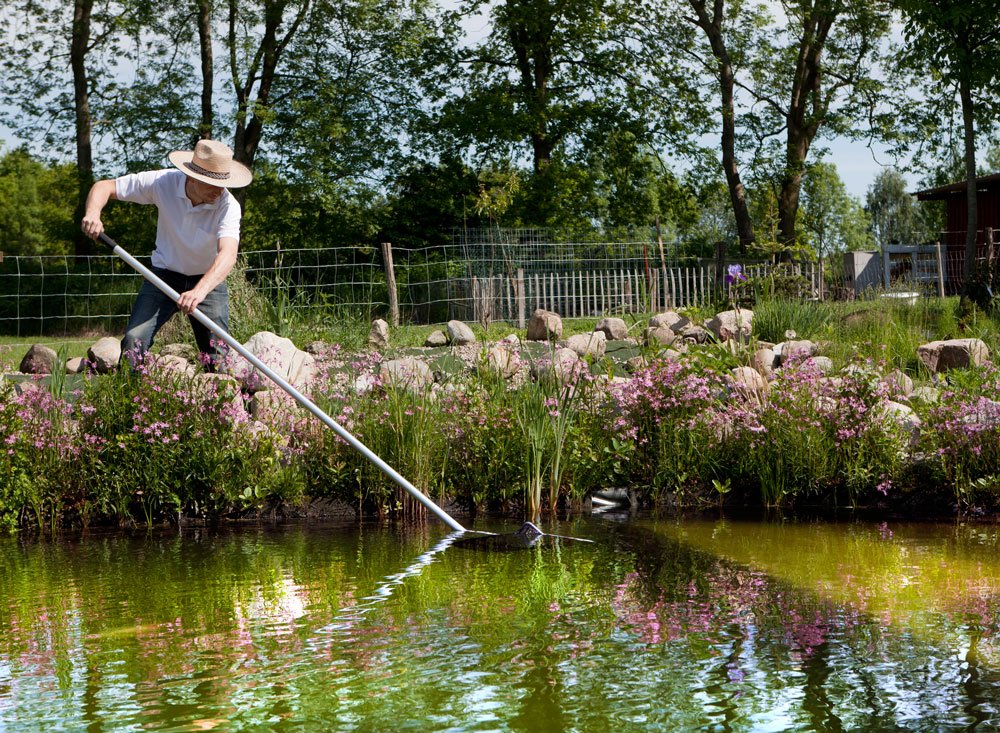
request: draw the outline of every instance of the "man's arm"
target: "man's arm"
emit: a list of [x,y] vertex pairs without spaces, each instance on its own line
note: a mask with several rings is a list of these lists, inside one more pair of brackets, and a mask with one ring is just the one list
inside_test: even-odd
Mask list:
[[87,198],[84,217],[81,224],[82,231],[89,237],[96,240],[104,230],[101,216],[103,209],[109,200],[117,200],[116,189],[116,182],[112,178],[95,182],[90,191]]
[[218,242],[218,251],[215,259],[209,269],[202,277],[194,288],[181,294],[177,303],[180,310],[186,314],[191,314],[210,292],[223,283],[235,264],[238,252],[238,239],[231,237],[221,237]]

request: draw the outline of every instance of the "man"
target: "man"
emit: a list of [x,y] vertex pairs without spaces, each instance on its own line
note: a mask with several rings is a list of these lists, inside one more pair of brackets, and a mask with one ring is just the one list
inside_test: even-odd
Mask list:
[[88,194],[82,231],[95,240],[105,230],[100,215],[110,199],[157,205],[158,210],[156,240],[151,269],[181,295],[177,304],[149,282],[144,282],[136,299],[122,342],[122,354],[133,366],[149,350],[158,331],[178,309],[189,316],[199,350],[211,358],[209,368],[213,368],[223,353],[223,345],[214,343],[212,333],[190,315],[197,308],[228,332],[228,292],[224,281],[236,262],[239,243],[241,208],[228,189],[248,186],[253,175],[247,167],[233,160],[233,151],[221,142],[200,139],[191,151],[174,151],[168,157],[175,168],[144,172],[96,182]]

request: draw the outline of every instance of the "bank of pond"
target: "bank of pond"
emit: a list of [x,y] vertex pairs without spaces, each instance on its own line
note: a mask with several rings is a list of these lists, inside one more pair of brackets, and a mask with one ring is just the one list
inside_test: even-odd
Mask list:
[[[988,357],[930,375],[916,384],[896,367],[862,356],[834,371],[813,349],[786,347],[780,366],[758,381],[748,378],[756,351],[745,358],[727,344],[684,354],[638,349],[627,359],[561,361],[560,351],[541,346],[525,351],[508,339],[507,357],[494,356],[501,345],[438,349],[435,362],[413,356],[393,360],[377,350],[347,355],[332,344],[313,349],[314,363],[303,389],[330,415],[421,490],[456,513],[571,514],[586,510],[595,491],[623,489],[641,506],[863,507],[921,516],[992,512],[1000,482],[1000,376]],[[144,524],[339,511],[365,516],[410,517],[420,508],[369,462],[280,391],[222,374],[207,374],[181,358],[156,355],[132,368],[105,374],[56,375],[0,381],[0,528]]]

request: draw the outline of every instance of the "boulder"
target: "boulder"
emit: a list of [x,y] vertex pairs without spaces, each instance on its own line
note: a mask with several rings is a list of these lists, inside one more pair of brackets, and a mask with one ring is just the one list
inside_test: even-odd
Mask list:
[[121,343],[119,339],[108,336],[100,339],[96,342],[88,349],[87,356],[89,361],[99,373],[109,373],[115,370],[121,357]]
[[653,315],[648,324],[650,328],[666,327],[671,329],[678,333],[690,324],[690,320],[673,311],[666,311],[666,312]]
[[368,342],[369,346],[376,349],[383,349],[388,347],[389,343],[389,327],[386,321],[382,319],[376,319],[372,321],[369,333]]
[[447,325],[448,340],[452,345],[457,346],[471,344],[475,344],[477,341],[476,337],[469,325],[459,320],[450,320]]
[[415,392],[422,391],[431,385],[434,381],[433,371],[426,363],[414,357],[404,357],[404,358],[387,361],[380,366],[379,375],[383,384],[394,387],[408,389]]
[[595,331],[588,334],[578,334],[568,338],[566,346],[571,349],[578,355],[582,357],[591,357],[596,359],[604,356],[606,350],[607,338],[603,331]]
[[753,311],[745,309],[736,309],[718,313],[704,325],[718,340],[723,342],[732,340],[742,342],[748,342],[752,331]]
[[555,350],[551,357],[538,360],[534,365],[533,370],[534,376],[539,379],[549,377],[556,379],[559,383],[564,384],[572,381],[581,367],[579,354],[568,348],[560,348]]
[[424,347],[430,348],[434,348],[446,346],[448,343],[448,336],[442,331],[438,329],[430,333],[425,340]]
[[39,344],[34,344],[29,349],[20,362],[19,371],[28,374],[52,374],[56,369],[59,359],[56,351],[49,347]]
[[[300,391],[305,392],[316,374],[316,360],[312,355],[298,349],[290,339],[278,336],[272,332],[263,331],[253,335],[244,345],[247,350],[284,380]],[[219,370],[220,373],[232,375],[238,379],[245,390],[250,393],[271,387],[271,381],[236,352],[230,351]]]
[[625,340],[628,336],[628,328],[624,320],[620,318],[612,317],[610,318],[603,318],[599,320],[595,327],[595,332],[602,332],[605,336],[607,340]]
[[775,369],[779,364],[777,356],[773,350],[769,348],[760,348],[754,353],[752,365],[765,379],[769,379],[772,375]]
[[527,325],[526,339],[530,341],[554,341],[562,338],[563,328],[560,316],[553,312],[542,309],[537,309],[533,313]]
[[486,359],[486,363],[489,368],[508,379],[513,377],[519,370],[521,365],[521,361],[516,349],[510,342],[502,341],[493,346],[488,353]]
[[87,360],[83,357],[74,357],[67,360],[66,365],[66,372],[69,374],[77,374],[85,372],[87,367]]
[[789,361],[802,360],[815,356],[819,346],[810,340],[789,340],[776,345],[774,350],[781,364],[787,364]]
[[734,395],[740,398],[761,401],[766,397],[769,391],[769,383],[761,373],[755,368],[746,366],[735,367],[731,372],[731,384]]
[[974,338],[935,341],[922,345],[917,350],[917,355],[921,362],[933,373],[940,373],[953,369],[980,365],[989,358],[989,350],[987,346],[982,340]]
[[650,346],[671,346],[677,338],[677,334],[667,326],[662,325],[654,327],[650,327],[646,329],[645,336],[646,344]]
[[881,381],[888,389],[890,394],[894,397],[902,397],[907,398],[913,393],[914,387],[912,379],[901,370],[897,369],[882,377]]

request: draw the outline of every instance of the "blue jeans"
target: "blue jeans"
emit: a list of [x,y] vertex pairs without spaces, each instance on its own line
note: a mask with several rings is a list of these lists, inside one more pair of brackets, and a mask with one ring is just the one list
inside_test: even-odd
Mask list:
[[[137,296],[122,342],[122,358],[134,365],[151,347],[158,331],[178,310],[176,303],[148,281],[144,281]],[[223,283],[210,292],[198,307],[201,312],[228,333],[229,327],[229,300],[227,286]],[[225,352],[227,346],[208,329],[192,317],[188,315],[199,351],[211,358],[209,369],[214,368]],[[201,275],[187,275],[160,268],[151,268],[157,276],[180,294],[191,289],[201,280]]]

